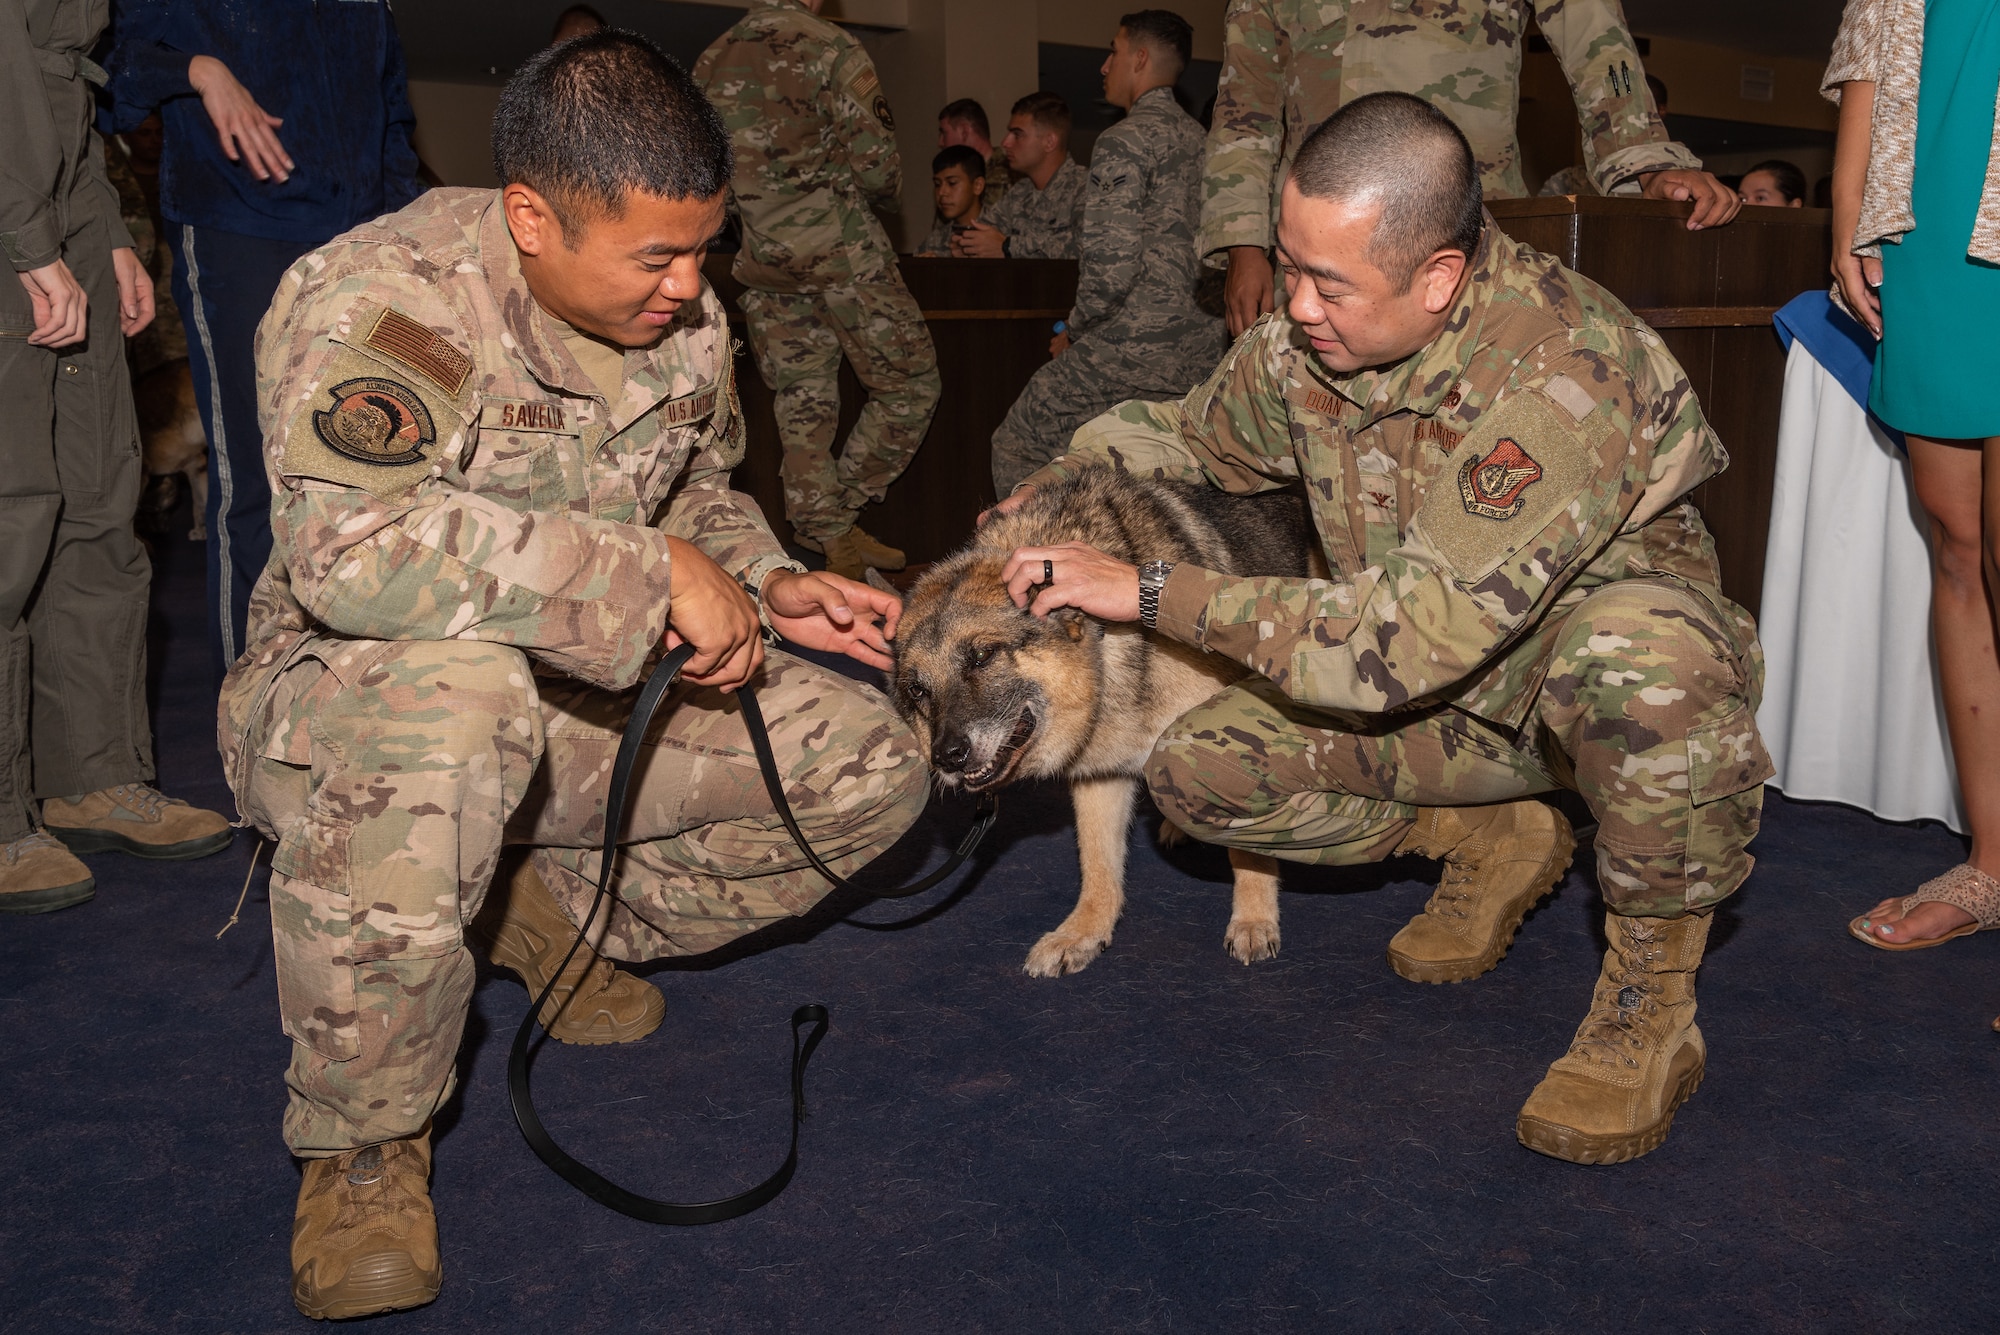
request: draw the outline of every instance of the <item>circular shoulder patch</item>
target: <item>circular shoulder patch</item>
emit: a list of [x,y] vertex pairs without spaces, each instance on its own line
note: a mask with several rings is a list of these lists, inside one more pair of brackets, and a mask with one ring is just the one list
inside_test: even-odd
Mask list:
[[376,377],[362,377],[345,381],[329,389],[332,407],[314,412],[314,432],[329,447],[344,456],[365,463],[384,466],[400,466],[418,462],[437,437],[432,416],[415,391],[395,381]]
[[893,132],[895,128],[895,122],[888,102],[885,96],[879,94],[874,98],[872,110],[875,116],[885,129]]

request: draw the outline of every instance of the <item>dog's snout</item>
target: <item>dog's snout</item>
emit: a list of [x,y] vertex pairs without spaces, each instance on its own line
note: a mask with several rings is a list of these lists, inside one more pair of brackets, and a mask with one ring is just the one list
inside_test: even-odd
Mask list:
[[932,746],[932,761],[935,768],[952,773],[962,772],[969,756],[971,747],[969,739],[963,734],[953,734],[940,737]]

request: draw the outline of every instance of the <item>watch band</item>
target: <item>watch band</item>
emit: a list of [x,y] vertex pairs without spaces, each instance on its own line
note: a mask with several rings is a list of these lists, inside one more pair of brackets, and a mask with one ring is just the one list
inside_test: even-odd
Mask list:
[[1168,561],[1149,560],[1142,563],[1139,568],[1139,602],[1141,623],[1147,630],[1155,630],[1161,593],[1176,563]]

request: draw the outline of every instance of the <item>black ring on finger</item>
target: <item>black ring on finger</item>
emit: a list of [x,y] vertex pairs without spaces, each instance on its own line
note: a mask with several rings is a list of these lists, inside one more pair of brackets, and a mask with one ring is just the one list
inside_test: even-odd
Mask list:
[[1054,573],[1052,560],[1045,558],[1043,563],[1044,569],[1044,578],[1043,583],[1046,585],[1052,585],[1054,581]]

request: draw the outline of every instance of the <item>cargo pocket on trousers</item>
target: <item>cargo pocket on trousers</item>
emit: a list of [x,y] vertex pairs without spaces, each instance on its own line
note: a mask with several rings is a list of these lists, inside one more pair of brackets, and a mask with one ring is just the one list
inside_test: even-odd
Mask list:
[[328,1060],[345,1061],[360,1055],[356,971],[351,955],[353,935],[352,908],[346,873],[349,826],[312,813],[287,829],[273,856],[270,901],[282,1026],[287,1035]]
[[1744,701],[1722,718],[1691,729],[1687,743],[1691,805],[1685,857],[1688,871],[1687,908],[1699,908],[1718,901],[1734,891],[1747,876],[1753,861],[1746,850],[1760,823],[1762,785],[1775,771],[1762,741],[1751,706]]

